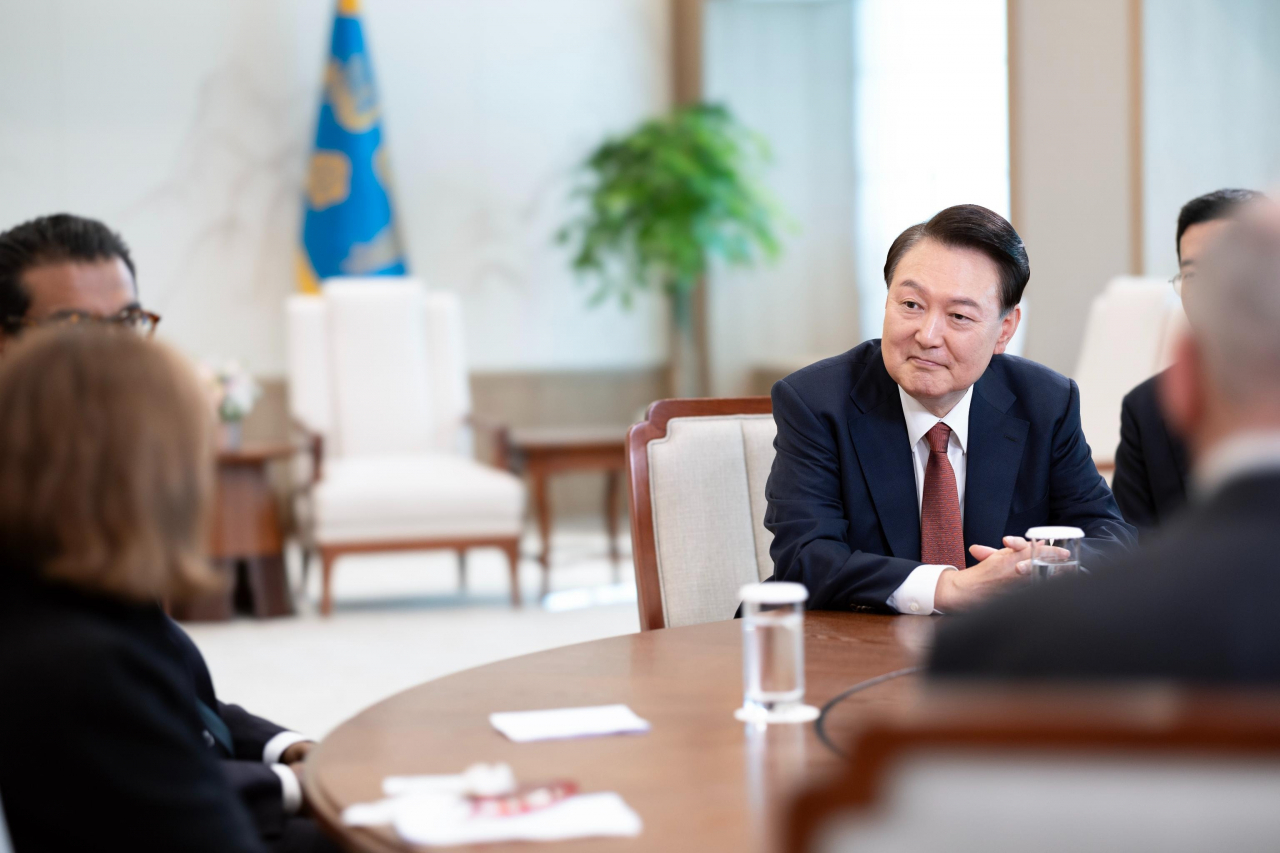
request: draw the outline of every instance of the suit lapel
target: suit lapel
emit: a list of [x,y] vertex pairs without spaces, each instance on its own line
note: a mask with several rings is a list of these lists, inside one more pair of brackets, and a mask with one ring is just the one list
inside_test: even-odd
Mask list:
[[919,560],[920,554],[919,509],[909,440],[896,385],[887,373],[878,352],[875,362],[869,365],[850,394],[856,410],[849,423],[849,430],[855,452],[892,556]]
[[975,385],[975,392],[971,401],[966,467],[964,530],[967,559],[972,566],[974,560],[967,552],[968,545],[979,544],[999,548],[1003,537],[1030,423],[1009,415],[1007,411],[1017,397],[989,368]]

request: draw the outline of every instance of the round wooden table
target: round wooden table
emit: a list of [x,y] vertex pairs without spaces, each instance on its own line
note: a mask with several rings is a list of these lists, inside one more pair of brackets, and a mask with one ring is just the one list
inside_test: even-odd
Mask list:
[[[474,762],[508,762],[522,783],[572,779],[582,792],[616,791],[644,820],[644,832],[636,839],[591,839],[559,844],[486,845],[485,851],[560,849],[579,851],[756,851],[776,848],[784,812],[796,790],[839,768],[841,760],[817,739],[813,724],[754,728],[735,721],[733,713],[742,701],[741,622],[727,621],[620,636],[514,658],[428,682],[380,702],[338,727],[309,756],[303,786],[319,820],[352,851],[401,851],[418,849],[399,840],[391,828],[353,828],[342,825],[339,816],[346,805],[381,799],[381,780],[388,775],[460,772]],[[863,614],[809,613],[805,622],[807,701],[820,706],[855,683],[915,665],[912,636],[928,626],[927,619]],[[521,744],[509,742],[488,724],[490,712],[625,703],[653,725],[649,734]],[[888,680],[839,703],[827,719],[827,731],[837,743],[848,742],[859,720],[878,709],[890,711],[908,705],[920,690],[915,677]]]

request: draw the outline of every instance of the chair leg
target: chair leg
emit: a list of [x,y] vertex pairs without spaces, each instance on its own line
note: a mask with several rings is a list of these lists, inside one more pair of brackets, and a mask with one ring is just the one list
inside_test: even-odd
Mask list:
[[467,592],[467,553],[465,549],[460,549],[457,551],[458,563],[458,575],[460,592]]
[[322,591],[320,609],[321,615],[327,617],[331,615],[332,609],[332,577],[336,554],[325,548],[321,548],[322,582]]
[[303,546],[301,549],[301,582],[300,587],[303,593],[305,593],[311,562],[314,555],[309,547]]
[[511,583],[511,597],[513,607],[521,607],[521,600],[518,571],[519,565],[520,547],[519,538],[514,538],[503,545],[502,549],[506,554],[509,564]]
[[620,479],[618,470],[609,470],[606,475],[604,509],[606,532],[608,539],[609,555],[612,565],[613,584],[617,584],[620,580],[620,558],[618,540],[618,519],[617,515],[618,493]]

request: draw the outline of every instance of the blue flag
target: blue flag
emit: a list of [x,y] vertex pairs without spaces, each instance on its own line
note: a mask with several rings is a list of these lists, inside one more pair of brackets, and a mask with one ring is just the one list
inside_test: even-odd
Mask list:
[[297,268],[301,289],[314,292],[323,279],[336,276],[403,275],[407,269],[386,186],[389,179],[386,152],[382,144],[379,103],[359,18],[359,0],[339,0],[334,22],[314,151],[308,169],[303,245]]

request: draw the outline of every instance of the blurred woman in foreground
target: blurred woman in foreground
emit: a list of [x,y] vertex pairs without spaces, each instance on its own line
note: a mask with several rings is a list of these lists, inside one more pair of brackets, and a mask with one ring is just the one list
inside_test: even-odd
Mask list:
[[167,651],[169,628],[158,601],[179,600],[207,590],[217,582],[202,556],[212,482],[212,421],[197,381],[181,358],[165,347],[116,329],[76,326],[29,333],[0,358],[0,794],[16,853],[109,847],[128,850],[260,851],[257,834],[204,744],[188,681]]

